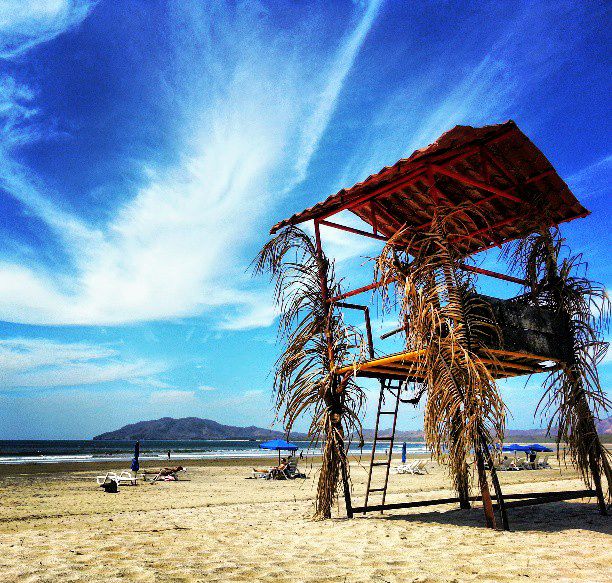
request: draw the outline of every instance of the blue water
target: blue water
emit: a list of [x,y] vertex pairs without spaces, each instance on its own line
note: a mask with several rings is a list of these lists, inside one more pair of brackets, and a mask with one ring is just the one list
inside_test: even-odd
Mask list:
[[[0,464],[119,461],[129,461],[134,453],[134,441],[52,440],[0,440]],[[171,450],[171,460],[242,458],[269,456],[276,457],[277,452],[258,449],[258,441],[210,440],[184,440],[168,441],[142,440],[140,446],[140,460],[152,460],[167,461],[167,451]],[[311,448],[309,442],[294,441],[302,447],[305,455],[320,455],[320,448]],[[368,454],[371,450],[371,443],[366,443],[361,451],[354,442],[350,447],[350,455]],[[423,443],[408,443],[407,448],[410,453],[422,453],[427,452]],[[400,452],[402,443],[398,442],[394,447],[394,451]],[[379,446],[376,451],[385,451]]]

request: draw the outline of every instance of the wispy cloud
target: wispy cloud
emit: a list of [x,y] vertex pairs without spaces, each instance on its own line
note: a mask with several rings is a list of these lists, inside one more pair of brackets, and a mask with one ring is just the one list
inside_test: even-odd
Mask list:
[[167,369],[164,363],[140,359],[124,360],[116,349],[84,343],[63,343],[45,339],[23,339],[0,340],[0,389],[29,388],[45,388],[90,385],[123,380],[133,383],[147,378],[155,382],[151,377]]
[[[347,75],[379,9],[380,0],[373,0],[341,43],[334,57],[319,68],[303,66],[305,61],[316,61],[305,26],[300,36],[251,26],[257,8],[242,5],[230,19],[212,7],[184,3],[174,9],[180,13],[167,27],[175,53],[171,71],[161,70],[160,100],[184,126],[177,129],[179,160],[173,168],[159,169],[144,161],[147,179],[134,198],[122,206],[105,226],[90,226],[73,213],[52,203],[53,193],[6,152],[0,158],[1,187],[47,224],[71,260],[70,275],[61,277],[33,264],[0,263],[0,320],[45,324],[111,324],[185,317],[220,308],[219,328],[237,330],[270,325],[276,315],[272,305],[255,291],[249,291],[243,272],[245,246],[257,236],[255,225],[259,225],[275,194],[282,193],[301,180],[328,124]],[[211,26],[218,32],[218,43],[208,44]],[[7,110],[16,115],[17,100],[13,97]],[[220,72],[218,62],[228,62]]]
[[612,187],[612,155],[608,155],[573,174],[567,180],[567,182],[579,199],[583,200],[609,194]]
[[133,378],[128,380],[129,383],[133,385],[145,387],[150,388],[167,389],[171,389],[175,388],[173,385],[161,380],[154,377],[146,377],[140,378]]
[[190,402],[195,400],[195,391],[175,390],[165,390],[163,391],[157,391],[151,394],[149,398],[149,401],[154,404],[169,404]]
[[0,4],[0,58],[14,58],[26,52],[36,46],[50,40],[80,24],[88,15],[98,0],[30,0],[26,1],[18,0],[3,0]]
[[[517,115],[517,106],[535,86],[563,67],[573,56],[571,47],[584,33],[581,27],[586,10],[574,2],[543,3],[517,5],[512,17],[500,17],[499,30],[491,43],[476,59],[466,60],[466,53],[456,43],[463,43],[463,36],[450,39],[438,55],[432,47],[426,72],[422,74],[406,75],[406,81],[394,92],[388,94],[378,107],[373,109],[372,118],[357,147],[339,177],[337,188],[351,185],[401,158],[410,155],[415,149],[427,146],[441,134],[458,124],[479,125],[502,122],[509,117]],[[477,32],[483,21],[466,19],[461,23],[466,35]],[[551,34],[551,23],[553,19],[564,26],[555,26],[555,32]],[[486,10],[495,10],[496,3]]]
[[323,88],[316,107],[305,123],[302,131],[300,153],[296,166],[298,179],[302,179],[306,173],[307,167],[332,116],[340,93],[357,55],[379,11],[383,0],[371,0],[358,24],[344,41],[330,67],[331,72]]

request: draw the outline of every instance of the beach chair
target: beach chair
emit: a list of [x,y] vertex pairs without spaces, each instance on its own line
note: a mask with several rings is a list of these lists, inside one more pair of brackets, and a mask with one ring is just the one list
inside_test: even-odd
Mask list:
[[272,479],[272,472],[275,468],[270,468],[266,471],[254,469],[253,467],[252,472],[252,478],[261,479]]
[[507,458],[509,459],[503,459],[497,469],[501,471],[519,471],[521,468],[516,465],[513,459]]
[[421,459],[417,465],[417,470],[418,470],[427,474],[429,474],[429,472],[427,469],[427,461],[423,459]]
[[424,460],[414,460],[406,464],[403,464],[395,468],[396,473],[401,474],[413,474],[411,475],[419,474],[423,474],[422,468],[421,470],[420,467]]
[[140,479],[129,470],[125,470],[118,474],[111,471],[107,472],[104,476],[97,476],[96,479],[97,484],[102,487],[106,484],[108,484],[111,482],[116,482],[117,486],[124,485],[137,485],[137,480]]
[[287,467],[283,470],[278,470],[278,474],[277,479],[285,479],[306,478],[305,474],[299,471],[298,466],[298,458],[291,457],[289,461]]
[[551,467],[547,459],[551,456],[547,455],[542,459],[537,462],[537,467],[540,469],[550,469]]

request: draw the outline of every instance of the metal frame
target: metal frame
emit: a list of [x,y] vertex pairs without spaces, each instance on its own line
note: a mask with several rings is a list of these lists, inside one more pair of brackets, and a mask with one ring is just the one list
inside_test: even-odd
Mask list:
[[[491,194],[485,198],[474,202],[466,208],[450,212],[465,212],[497,198],[503,198],[531,209],[531,204],[521,196],[522,187],[554,173],[554,169],[533,176],[518,184],[501,159],[493,154],[486,146],[506,138],[509,130],[482,144],[470,147],[457,154],[444,153],[431,158],[428,165],[413,172],[396,182],[379,188],[352,201],[344,203],[314,219],[314,226],[317,254],[322,257],[322,249],[320,227],[324,226],[385,242],[389,239],[379,231],[377,217],[381,217],[393,227],[403,228],[377,201],[379,197],[400,192],[407,187],[421,181],[429,187],[434,203],[455,206],[436,184],[436,175],[444,176],[468,186]],[[596,494],[594,490],[585,490],[553,493],[503,494],[490,460],[487,459],[496,492],[497,504],[492,502],[488,489],[483,487],[482,495],[468,498],[472,500],[482,499],[488,526],[494,526],[493,510],[500,510],[503,527],[509,529],[505,509],[562,500],[589,497]],[[346,299],[391,284],[393,280],[375,282],[330,298],[325,279],[321,273],[321,291],[324,302],[346,308],[364,311],[370,358],[375,357],[368,306],[342,302]],[[395,504],[385,504],[370,506],[352,508],[350,488],[346,468],[342,468],[342,474],[347,515],[351,519],[354,512],[366,512],[463,502],[459,497]],[[499,221],[491,226],[479,227],[468,233],[455,235],[459,239],[477,239],[484,243],[475,253],[503,244],[504,240],[497,236],[496,230],[521,219],[521,214]],[[352,210],[367,206],[372,226],[372,232],[340,224],[327,219],[345,210]],[[479,154],[482,180],[452,170],[448,166],[475,154]],[[399,369],[393,367],[393,357],[389,357],[389,367],[383,371],[369,372],[365,367],[359,376],[378,378],[381,382],[406,380],[406,375]],[[525,286],[528,282],[519,278],[478,267],[462,264],[460,268],[473,273]],[[512,185],[505,189],[490,184],[489,167],[493,167]],[[510,363],[508,377],[534,372],[519,363]],[[347,375],[351,367],[344,367],[336,372]],[[431,221],[417,226],[416,229],[425,229],[431,225]],[[485,461],[482,456],[476,456],[480,467]],[[370,490],[370,474],[366,496]],[[397,333],[404,328],[399,328],[391,333]]]

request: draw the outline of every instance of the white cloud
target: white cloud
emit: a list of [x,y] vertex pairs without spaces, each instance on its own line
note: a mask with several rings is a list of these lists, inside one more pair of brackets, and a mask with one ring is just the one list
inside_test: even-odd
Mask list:
[[346,78],[350,71],[357,55],[379,11],[383,0],[371,0],[361,20],[342,45],[330,67],[331,73],[318,100],[318,104],[304,125],[301,138],[301,153],[296,166],[298,177],[303,178],[306,173],[307,167],[330,120]]
[[143,378],[137,378],[129,379],[129,383],[133,385],[153,388],[164,389],[171,389],[175,386],[165,382],[153,377],[145,377]]
[[215,387],[205,385],[201,385],[197,387],[200,391],[209,392],[217,391],[218,389]]
[[36,46],[50,40],[80,24],[88,15],[97,2],[93,0],[3,0],[0,4],[0,58],[14,58],[26,52]]
[[44,339],[23,339],[0,340],[0,389],[19,388],[43,388],[87,385],[124,380],[132,382],[163,372],[167,367],[163,363],[139,359],[128,361],[122,359],[117,350],[109,347],[80,343],[62,343]]
[[272,295],[268,293],[259,297],[259,301],[255,301],[251,304],[242,304],[233,308],[230,313],[229,311],[218,324],[218,328],[222,330],[232,331],[245,330],[271,326],[278,314],[278,308],[274,305]]
[[149,400],[153,404],[169,404],[190,402],[195,400],[195,391],[175,390],[167,390],[163,391],[158,391],[151,394]]
[[588,166],[570,176],[566,181],[578,199],[583,200],[600,196],[606,195],[610,192],[612,173],[612,155],[608,155]]
[[[339,263],[357,257],[367,258],[378,255],[384,243],[359,235],[324,225],[320,227],[322,246],[327,256]],[[343,211],[330,218],[332,222],[371,233],[371,226],[349,211]],[[301,226],[314,237],[314,229],[312,221]]]
[[[30,263],[0,262],[0,319],[15,322],[43,324],[114,324],[185,317],[216,309],[221,329],[238,330],[271,325],[276,314],[270,298],[247,290],[242,254],[267,220],[266,210],[275,202],[271,194],[284,192],[301,179],[334,110],[342,86],[377,12],[381,0],[372,0],[353,30],[342,41],[334,58],[315,67],[309,36],[295,37],[295,31],[276,33],[251,25],[257,8],[242,4],[231,20],[206,4],[176,4],[177,22],[169,24],[167,34],[173,36],[172,70],[162,70],[159,100],[185,126],[179,129],[179,162],[172,168],[159,171],[145,163],[148,179],[134,198],[121,207],[104,227],[94,227],[51,202],[53,194],[0,147],[0,186],[49,226],[71,260],[73,272],[65,277]],[[219,36],[213,44],[209,44],[210,26],[217,27]],[[219,61],[228,64],[219,71]]]
[[[579,3],[527,3],[516,7],[513,18],[503,20],[493,42],[481,52],[483,56],[470,62],[465,62],[464,37],[478,30],[482,23],[477,9],[462,24],[463,34],[449,39],[442,52],[429,55],[426,72],[421,76],[407,74],[405,83],[395,92],[390,94],[374,111],[369,127],[370,131],[360,136],[360,143],[339,178],[337,188],[347,187],[403,157],[409,156],[415,149],[425,147],[447,130],[458,124],[479,125],[501,122],[516,114],[516,104],[527,96],[531,90],[573,58],[572,45],[585,33],[581,27],[584,8]],[[556,24],[552,33],[551,24],[554,18]]]

